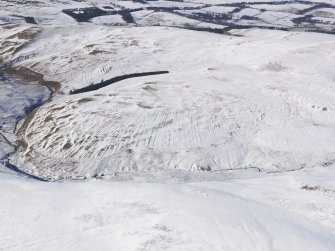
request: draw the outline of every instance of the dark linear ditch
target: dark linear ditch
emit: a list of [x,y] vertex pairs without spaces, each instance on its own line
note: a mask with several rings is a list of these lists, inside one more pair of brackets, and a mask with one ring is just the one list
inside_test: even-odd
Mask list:
[[138,73],[128,74],[120,76],[115,77],[105,81],[103,81],[97,84],[93,84],[82,88],[70,91],[70,95],[88,92],[97,90],[112,84],[126,79],[140,77],[154,75],[168,74],[170,72],[168,71],[157,71],[153,72],[148,72]]

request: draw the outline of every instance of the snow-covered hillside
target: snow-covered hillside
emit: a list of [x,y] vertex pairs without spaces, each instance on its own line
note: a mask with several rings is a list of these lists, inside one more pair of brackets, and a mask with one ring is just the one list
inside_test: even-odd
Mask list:
[[73,183],[44,183],[1,175],[0,222],[0,247],[4,250],[104,250],[213,250],[217,251],[278,250],[332,251],[335,245],[335,183],[334,168],[319,168],[307,173],[290,173],[286,175],[239,180],[233,180],[218,183],[210,182],[175,184],[131,183],[113,183],[95,180]]
[[170,74],[126,80],[93,92],[75,95],[62,95],[38,110],[33,120],[19,137],[27,146],[17,155],[16,164],[40,176],[55,179],[70,177],[114,176],[116,172],[155,172],[159,170],[215,171],[218,178],[222,170],[254,168],[262,171],[273,172],[318,166],[333,161],[334,157],[334,79],[333,67],[335,44],[333,35],[316,35],[312,33],[293,33],[257,30],[237,32],[243,36],[229,36],[159,27],[147,28],[105,28],[88,25],[83,28],[76,27],[69,31],[47,29],[39,35],[38,41],[20,51],[17,55],[38,55],[20,63],[61,82],[64,91],[127,73],[161,70],[169,70]]
[[32,1],[4,0],[0,3],[0,190],[0,250],[284,250],[334,250],[335,246],[335,84],[335,3],[331,1],[254,1],[242,2],[219,0],[150,1],[92,0],[83,1],[61,0],[40,0]]

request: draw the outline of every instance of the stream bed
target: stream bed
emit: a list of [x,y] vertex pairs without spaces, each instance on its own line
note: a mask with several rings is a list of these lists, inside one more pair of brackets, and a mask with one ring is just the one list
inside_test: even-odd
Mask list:
[[[9,160],[10,155],[16,151],[16,147],[14,144],[16,126],[18,122],[36,108],[40,106],[47,101],[52,93],[47,87],[41,85],[36,81],[27,81],[15,76],[9,75],[0,70],[0,172],[8,171],[10,165]],[[16,167],[10,168],[12,171],[17,172]]]

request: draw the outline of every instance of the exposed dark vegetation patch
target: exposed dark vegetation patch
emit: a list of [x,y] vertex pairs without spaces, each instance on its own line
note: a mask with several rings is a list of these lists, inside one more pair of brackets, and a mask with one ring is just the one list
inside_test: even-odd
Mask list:
[[78,104],[90,102],[94,100],[95,99],[91,98],[85,97],[87,98],[83,98],[78,100]]
[[116,77],[113,78],[106,81],[103,81],[97,84],[92,84],[90,85],[76,90],[70,91],[70,95],[75,94],[87,92],[97,90],[99,89],[107,86],[114,83],[130,78],[134,78],[138,77],[154,75],[165,74],[169,73],[169,71],[157,71],[155,72],[150,72],[138,73],[128,74]]
[[144,87],[141,89],[151,92],[153,91],[154,92],[158,91],[157,90],[157,89],[152,87],[148,85]]
[[146,109],[152,109],[153,107],[142,102],[141,102],[137,104],[139,107]]
[[48,115],[44,120],[45,124],[46,123],[50,121],[53,120],[53,119],[51,115]]
[[114,8],[110,6],[102,6],[102,8],[106,9],[111,10]]
[[107,54],[111,53],[107,51],[94,49],[95,50],[90,51],[89,54],[90,55],[106,54]]
[[67,118],[71,116],[71,114],[68,114],[58,117],[58,120]]
[[35,17],[31,17],[27,16],[28,17],[24,17],[26,22],[32,24],[37,24],[37,23],[34,18]]
[[131,154],[134,152],[133,149],[128,149],[127,148],[126,153]]
[[121,11],[119,14],[121,15],[123,20],[128,23],[135,23],[134,19],[131,13],[132,12],[126,11]]
[[67,142],[67,143],[63,145],[63,149],[66,150],[67,150],[72,147],[72,144],[69,142]]
[[[138,2],[144,4],[143,7],[135,8],[125,8],[124,6],[113,3],[113,7],[104,6],[105,11],[96,7],[87,8],[62,10],[63,12],[73,17],[79,22],[87,22],[92,18],[98,16],[120,14],[126,23],[136,23],[131,13],[136,11],[145,10],[152,10],[156,12],[166,12],[203,22],[227,26],[228,27],[219,28],[205,27],[190,25],[185,25],[183,28],[194,30],[211,32],[216,33],[221,33],[234,29],[248,29],[253,28],[282,30],[287,31],[291,29],[298,28],[302,31],[311,32],[318,32],[322,33],[335,34],[335,27],[333,28],[320,25],[321,24],[329,24],[328,21],[313,19],[314,15],[317,16],[316,11],[312,16],[310,13],[319,9],[326,8],[335,8],[334,5],[327,3],[317,3],[309,1],[294,1],[294,3],[299,3],[311,6],[301,10],[295,10],[293,14],[297,14],[302,16],[291,20],[294,24],[291,26],[287,26],[276,24],[269,24],[256,15],[244,15],[240,17],[233,16],[234,14],[239,12],[246,8],[257,8],[253,5],[279,5],[292,4],[292,1],[250,2],[244,2],[220,4],[216,4],[215,6],[219,6],[234,7],[235,9],[226,13],[219,13],[201,10],[205,7],[214,6],[210,4],[199,6],[153,6],[147,5],[148,0],[133,0],[133,2]],[[259,21],[257,25],[240,22],[242,20]],[[264,7],[258,11],[265,12],[268,10]],[[178,2],[184,2],[179,0],[172,0]],[[187,12],[184,10],[192,10],[192,12]],[[158,23],[153,25],[159,26],[161,24]]]
[[[144,0],[131,0],[136,3],[136,2],[139,3],[146,4],[148,3]],[[172,0],[170,0],[170,1],[171,1]]]
[[301,188],[301,189],[306,190],[312,191],[319,190],[320,190],[320,187],[319,186],[315,186],[303,185]]
[[64,13],[70,16],[79,22],[86,22],[92,18],[104,15],[108,14],[107,13],[107,12],[103,10],[96,7],[89,7],[91,8],[87,8],[69,9],[63,10],[63,14]]
[[323,192],[329,194],[335,195],[335,190],[329,189],[318,185],[312,186],[306,184],[301,187],[301,189],[308,191],[316,191]]
[[61,107],[56,107],[51,109],[50,111],[52,112],[59,111],[65,108],[65,106],[59,106]]
[[205,27],[201,27],[195,26],[191,24],[186,24],[185,23],[184,28],[191,30],[200,31],[210,32],[214,33],[223,34],[229,30],[230,28],[226,27],[228,28],[215,28]]

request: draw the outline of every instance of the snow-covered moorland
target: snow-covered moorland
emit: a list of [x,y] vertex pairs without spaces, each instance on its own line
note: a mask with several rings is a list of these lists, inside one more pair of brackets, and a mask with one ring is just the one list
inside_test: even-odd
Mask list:
[[[61,0],[47,1],[43,0],[31,1],[3,0],[0,4],[0,190],[0,250],[318,250],[335,250],[335,244],[335,70],[335,4],[331,1],[259,1],[241,2],[220,0],[150,1]],[[138,73],[162,72],[158,75],[134,76]],[[93,91],[74,94],[84,87]],[[121,76],[122,80],[106,86],[112,80]]]
[[[38,110],[33,119],[17,137],[26,144],[12,159],[15,164],[39,176],[55,180],[62,179],[100,176],[109,177],[147,172],[154,176],[159,171],[174,173],[181,171],[211,171],[200,174],[218,177],[225,176],[225,170],[255,169],[260,171],[275,172],[320,166],[333,161],[334,157],[334,78],[333,68],[335,43],[333,35],[308,33],[289,33],[280,31],[244,30],[229,36],[159,27],[121,28],[109,28],[87,25],[68,31],[47,28],[39,36],[39,40],[23,49],[18,55],[41,55],[24,60],[22,64],[49,77],[61,81],[63,93],[109,78],[129,73],[168,70],[169,74],[130,79],[119,82],[96,91],[73,95],[59,95]],[[75,30],[76,36],[71,35]]]
[[44,183],[1,175],[0,222],[0,247],[4,250],[140,250],[262,250],[279,250],[332,251],[335,245],[335,199],[334,168],[328,167],[315,169],[310,172],[289,173],[270,177],[260,177],[252,179],[242,179],[219,182],[209,182],[172,184],[113,182],[94,180],[82,182]]

